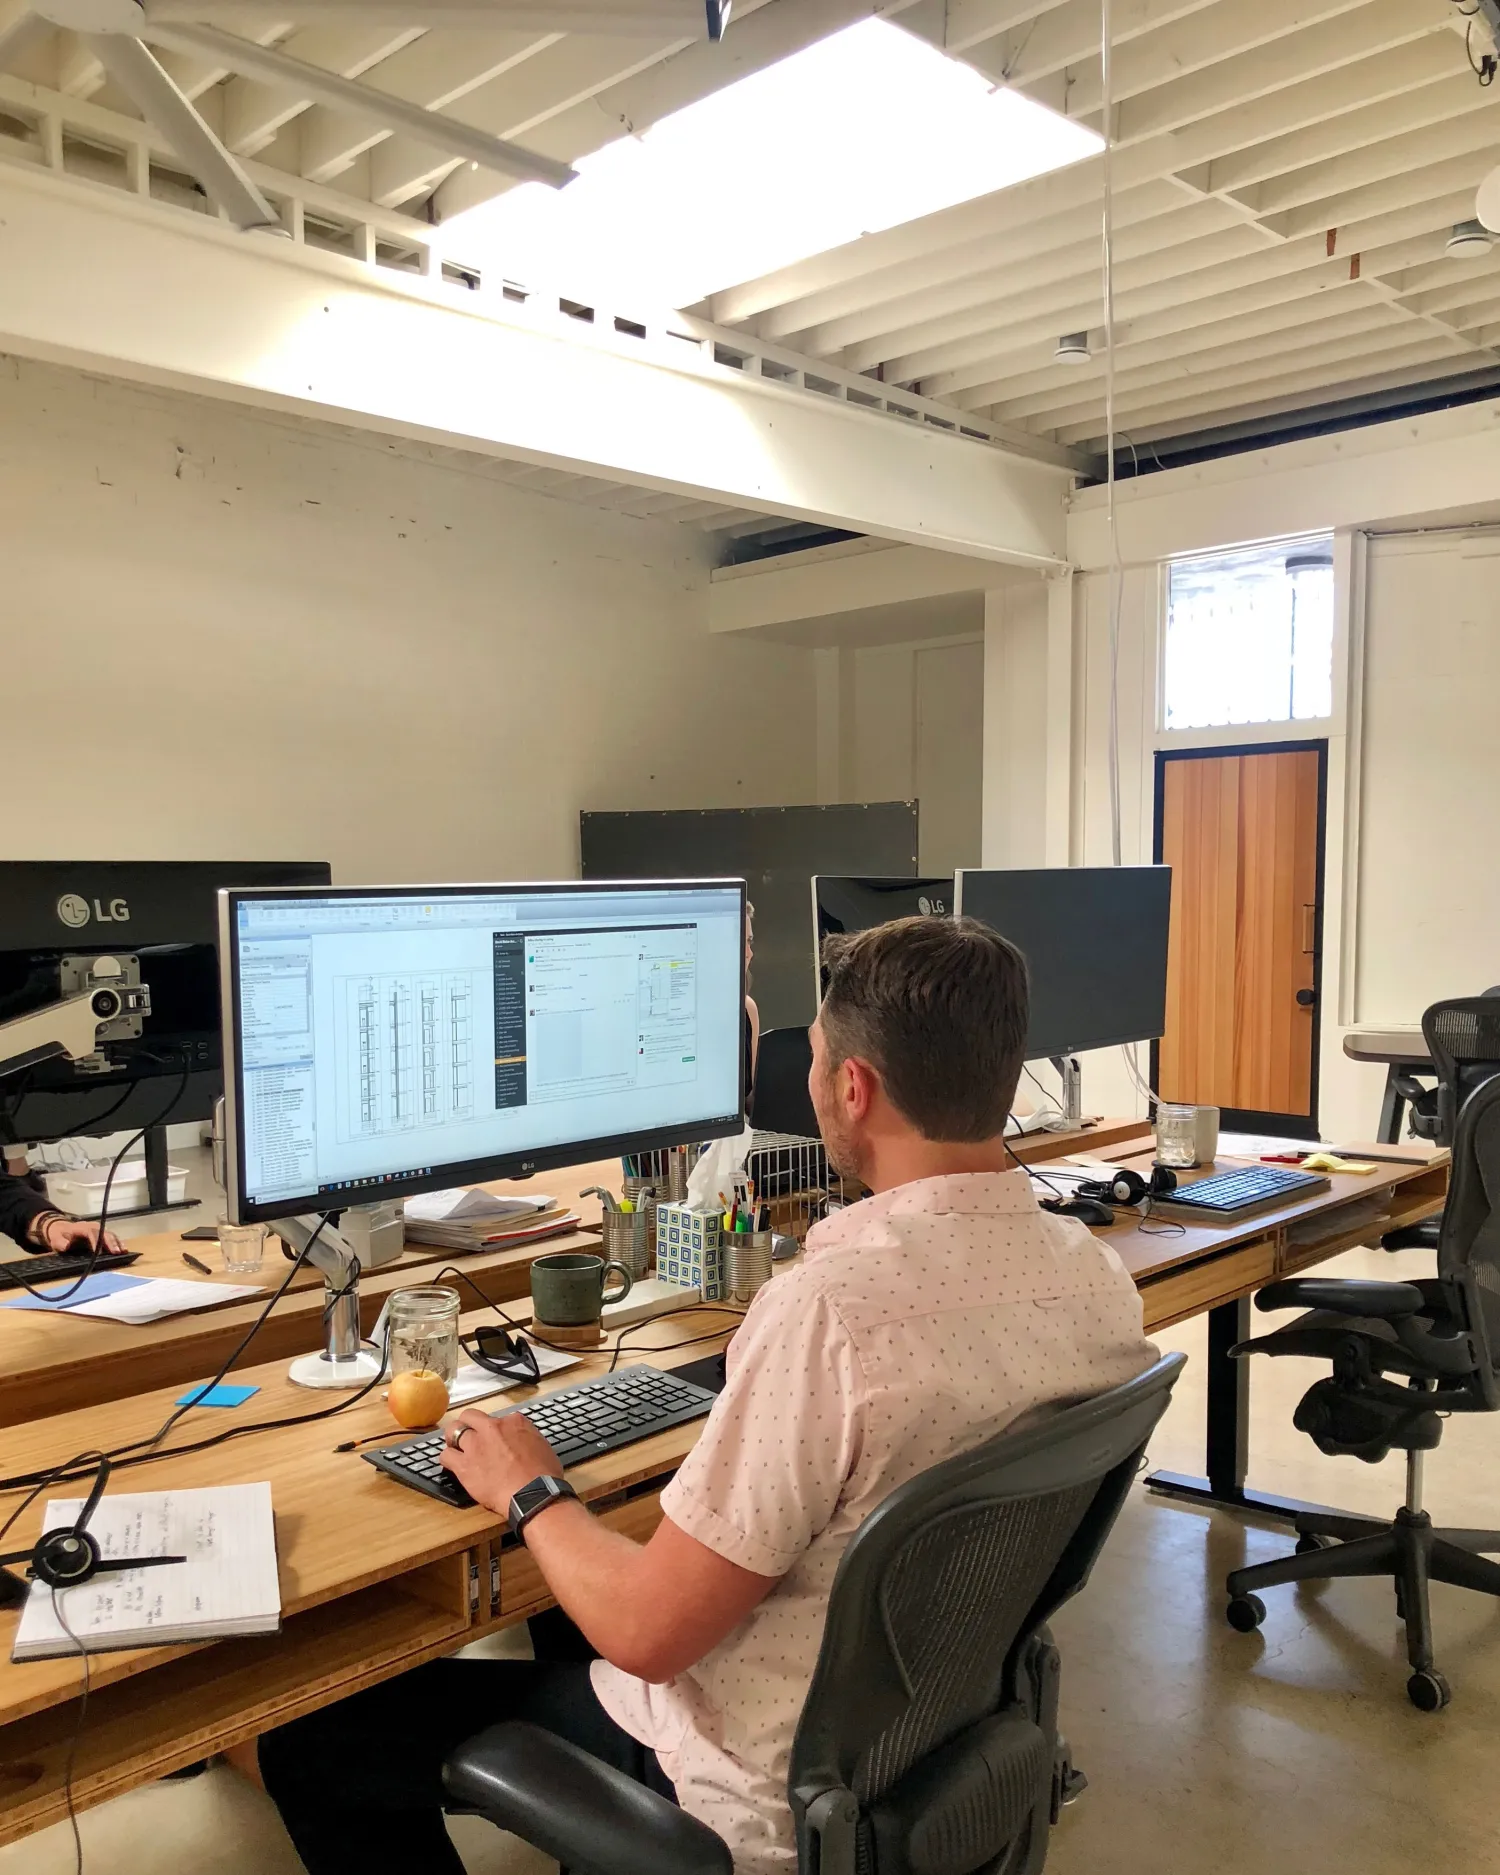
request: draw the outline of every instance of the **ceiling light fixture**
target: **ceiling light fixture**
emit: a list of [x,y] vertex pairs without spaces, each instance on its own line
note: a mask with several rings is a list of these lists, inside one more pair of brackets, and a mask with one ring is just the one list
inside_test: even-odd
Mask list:
[[1475,205],[1475,214],[1481,225],[1492,233],[1500,233],[1500,165],[1488,173],[1478,187]]
[[1081,331],[1062,335],[1057,341],[1054,354],[1055,362],[1072,365],[1087,363],[1091,356],[1088,333]]
[[1493,245],[1493,236],[1480,220],[1470,218],[1454,225],[1445,243],[1445,252],[1448,257],[1459,259],[1475,259],[1488,255]]

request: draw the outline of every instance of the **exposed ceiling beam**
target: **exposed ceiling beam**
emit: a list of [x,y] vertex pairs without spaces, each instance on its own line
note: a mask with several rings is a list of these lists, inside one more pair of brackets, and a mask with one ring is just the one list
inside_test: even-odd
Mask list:
[[1495,162],[1495,145],[1487,144],[1444,162],[1400,171],[1385,178],[1266,218],[1264,224],[1285,239],[1332,229],[1349,234],[1349,245],[1357,242],[1361,223],[1438,197],[1473,190]]
[[[973,313],[996,302],[1099,266],[1098,212],[1084,211],[1057,220],[1046,237],[1016,245],[1022,251],[1012,254],[989,246],[971,256],[971,263],[988,260],[988,266],[950,281],[926,281],[897,298],[875,300],[863,311],[832,320],[787,328],[785,318],[769,314],[760,321],[761,336],[818,356],[831,357],[874,342],[883,347],[875,359],[917,343],[917,335],[944,319]],[[1169,249],[1239,223],[1231,210],[1213,198],[1185,205],[1180,194],[1165,183],[1129,192],[1115,205],[1116,256],[1121,262]],[[797,302],[799,313],[808,310],[812,302]]]
[[[591,0],[575,5],[568,0],[296,0],[298,21],[315,21],[356,29],[378,20],[395,20],[421,30],[514,30],[531,33],[663,37],[706,36],[706,12],[701,0]],[[150,0],[150,18],[167,22],[194,22],[202,19],[206,0]],[[223,10],[246,16],[282,14],[284,0],[235,0]]]
[[[317,26],[296,32],[277,49],[308,64],[353,81],[421,35],[420,29],[388,23],[351,31],[334,26]],[[314,100],[290,88],[236,75],[226,84],[222,118],[224,139],[230,150],[250,156],[264,148],[281,128],[311,106]]]
[[429,112],[307,64],[273,48],[256,45],[214,27],[198,25],[159,25],[149,21],[144,30],[150,41],[182,51],[221,57],[231,68],[293,87],[333,107],[377,116],[422,137],[428,144],[517,179],[539,180],[559,187],[575,175],[571,167],[433,112]]

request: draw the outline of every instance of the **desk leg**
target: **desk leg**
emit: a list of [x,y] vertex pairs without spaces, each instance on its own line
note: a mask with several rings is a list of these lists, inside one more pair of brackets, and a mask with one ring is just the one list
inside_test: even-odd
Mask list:
[[1397,1063],[1388,1064],[1386,1084],[1383,1097],[1379,1124],[1376,1137],[1382,1143],[1399,1143],[1405,1103],[1396,1086],[1397,1079],[1403,1070]]
[[1258,1492],[1247,1487],[1250,1371],[1252,1361],[1232,1359],[1228,1350],[1251,1335],[1251,1299],[1245,1297],[1213,1307],[1208,1313],[1205,1444],[1206,1478],[1161,1471],[1148,1474],[1146,1482],[1151,1492],[1180,1500],[1254,1512],[1277,1521],[1290,1522],[1300,1513],[1327,1512],[1326,1507]]

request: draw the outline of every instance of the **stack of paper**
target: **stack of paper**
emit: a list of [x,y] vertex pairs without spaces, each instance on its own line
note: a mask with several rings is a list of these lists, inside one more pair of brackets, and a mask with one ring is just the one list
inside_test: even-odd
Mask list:
[[460,1251],[476,1251],[483,1248],[525,1243],[577,1228],[579,1216],[551,1196],[539,1195],[532,1197],[497,1196],[477,1188],[455,1188],[410,1198],[405,1205],[405,1234],[408,1241],[432,1244]]
[[[16,1662],[103,1650],[174,1644],[278,1630],[281,1608],[270,1484],[250,1484],[102,1497],[88,1526],[108,1560],[171,1555],[186,1557],[184,1563],[146,1569],[108,1571],[79,1586],[54,1592],[44,1584],[33,1583],[17,1631],[12,1657]],[[73,1523],[83,1508],[83,1499],[48,1501],[43,1526],[47,1531]]]
[[53,1311],[141,1326],[171,1315],[239,1301],[259,1299],[266,1293],[261,1287],[186,1280],[148,1278],[106,1271],[87,1276],[81,1283],[75,1277],[39,1286],[36,1294],[24,1293],[0,1303],[0,1308]]

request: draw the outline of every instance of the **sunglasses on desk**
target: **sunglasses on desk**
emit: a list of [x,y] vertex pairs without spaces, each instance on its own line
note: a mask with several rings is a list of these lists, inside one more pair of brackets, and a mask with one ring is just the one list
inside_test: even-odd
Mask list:
[[463,1342],[465,1350],[477,1364],[497,1376],[520,1383],[536,1383],[541,1377],[535,1350],[526,1339],[501,1327],[485,1325],[475,1329]]

